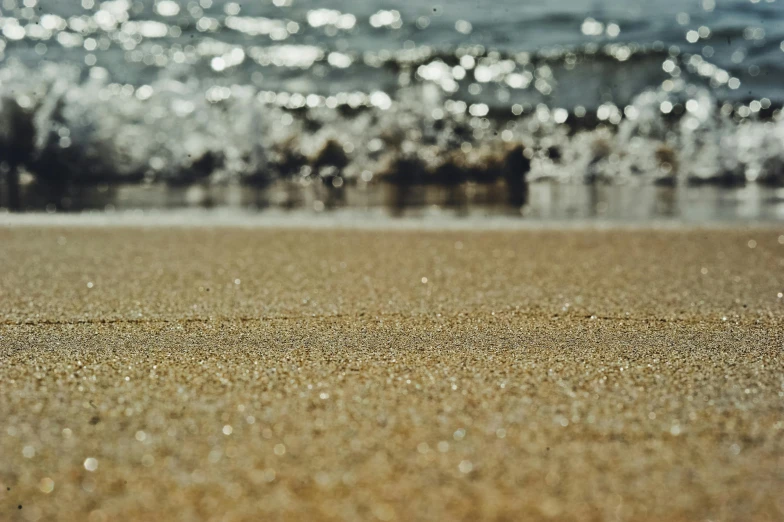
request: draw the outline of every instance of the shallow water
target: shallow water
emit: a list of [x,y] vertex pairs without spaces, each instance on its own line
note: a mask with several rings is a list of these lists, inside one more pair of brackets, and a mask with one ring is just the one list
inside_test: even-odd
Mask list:
[[385,180],[416,186],[480,183],[532,181],[683,184],[694,183],[784,185],[784,11],[779,0],[723,0],[638,2],[615,0],[570,0],[553,4],[524,0],[417,2],[277,0],[229,2],[225,0],[115,0],[109,1],[1,0],[0,31],[0,173],[6,177],[16,164],[24,179],[46,186],[52,203],[61,208],[73,184],[147,183],[269,186],[283,180],[320,181],[337,189]]
[[311,226],[318,223],[356,226],[369,225],[393,226],[389,218],[403,218],[404,223],[443,226],[536,226],[540,224],[566,225],[572,223],[620,225],[653,223],[681,225],[740,224],[776,224],[784,222],[784,189],[752,185],[739,189],[710,186],[676,187],[645,185],[639,186],[596,184],[592,185],[545,183],[530,183],[522,195],[522,206],[509,204],[510,194],[502,184],[493,186],[469,184],[457,187],[429,186],[410,189],[389,184],[365,184],[330,190],[319,184],[304,185],[280,182],[264,189],[238,185],[217,186],[201,185],[172,187],[164,184],[84,187],[72,191],[64,198],[65,208],[60,210],[34,194],[27,195],[28,211],[45,211],[49,217],[63,223],[97,212],[104,214],[109,223],[122,223],[133,216],[144,218],[142,223],[187,224],[254,224],[258,218],[262,223],[304,225]]
[[[17,58],[31,66],[46,60],[107,69],[111,81],[138,86],[165,78],[212,79],[221,84],[251,84],[267,90],[327,95],[355,91],[394,91],[401,85],[396,70],[407,62],[438,63],[433,59],[454,60],[467,53],[489,58],[461,80],[449,74],[461,87],[458,97],[507,106],[544,100],[567,110],[579,104],[593,109],[604,101],[625,104],[643,88],[656,87],[669,76],[661,67],[665,56],[695,55],[715,66],[713,91],[719,100],[756,98],[784,102],[783,69],[784,12],[779,1],[719,0],[687,1],[570,0],[547,4],[534,0],[455,0],[449,2],[308,0],[239,1],[217,0],[115,0],[109,1],[3,0],[4,58]],[[550,76],[526,67],[519,53],[528,53],[528,62],[551,59],[558,73]],[[616,59],[601,67],[613,77],[596,77],[596,60],[588,58],[607,49]],[[518,88],[518,73],[532,72],[543,88]],[[484,88],[475,95],[463,91],[473,82]],[[680,76],[696,80],[693,70],[684,70]],[[398,67],[378,68],[375,59]],[[500,56],[512,57],[516,64],[505,64]],[[577,82],[577,78],[592,81],[592,86]]]

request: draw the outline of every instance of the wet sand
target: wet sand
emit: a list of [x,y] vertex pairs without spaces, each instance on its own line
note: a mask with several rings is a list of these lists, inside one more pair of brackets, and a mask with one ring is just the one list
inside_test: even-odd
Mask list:
[[784,232],[771,229],[419,231],[401,230],[279,230],[246,228],[0,227],[0,520],[706,520],[782,520],[784,512],[784,254]]

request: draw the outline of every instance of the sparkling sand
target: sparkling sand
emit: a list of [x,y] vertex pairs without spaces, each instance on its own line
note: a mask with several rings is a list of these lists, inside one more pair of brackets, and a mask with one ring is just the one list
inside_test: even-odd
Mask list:
[[243,228],[5,227],[0,236],[0,520],[132,521],[249,520],[783,520],[784,510],[784,234],[773,229],[420,231],[400,230],[283,230]]

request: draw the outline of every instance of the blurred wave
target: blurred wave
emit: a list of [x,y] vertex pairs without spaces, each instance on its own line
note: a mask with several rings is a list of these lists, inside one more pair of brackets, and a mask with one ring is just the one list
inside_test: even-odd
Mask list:
[[783,15],[773,4],[703,0],[695,11],[668,0],[655,7],[606,2],[555,7],[503,1],[482,8],[462,0],[448,6],[404,3],[391,10],[376,1],[360,4],[275,0],[270,2],[82,0],[81,5],[43,0],[3,0],[0,24],[0,173],[7,181],[6,206],[18,207],[19,185],[35,185],[57,206],[68,187],[104,184],[239,185],[265,187],[284,179],[293,183],[320,183],[330,191],[384,181],[397,186],[480,184],[505,184],[511,205],[521,205],[526,183],[538,181],[625,184],[784,185],[784,125],[782,114]]

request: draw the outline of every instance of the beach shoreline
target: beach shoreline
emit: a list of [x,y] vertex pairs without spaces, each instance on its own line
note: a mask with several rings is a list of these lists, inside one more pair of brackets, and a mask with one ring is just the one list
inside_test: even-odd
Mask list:
[[680,216],[632,218],[595,216],[582,219],[571,217],[552,218],[548,217],[525,218],[516,210],[505,208],[476,208],[470,216],[457,215],[453,209],[437,208],[407,209],[413,213],[398,216],[392,215],[384,208],[342,208],[319,213],[306,208],[293,210],[271,209],[260,211],[248,208],[226,207],[210,209],[192,207],[184,208],[129,209],[107,211],[91,210],[76,212],[29,212],[17,213],[0,210],[0,229],[37,228],[62,229],[86,228],[159,229],[172,227],[190,229],[332,230],[425,231],[433,232],[466,231],[531,231],[542,230],[565,231],[597,231],[601,230],[638,231],[672,230],[684,232],[706,230],[723,231],[765,231],[774,232],[782,230],[782,222],[775,216],[751,218],[740,218],[736,215],[706,219]]

